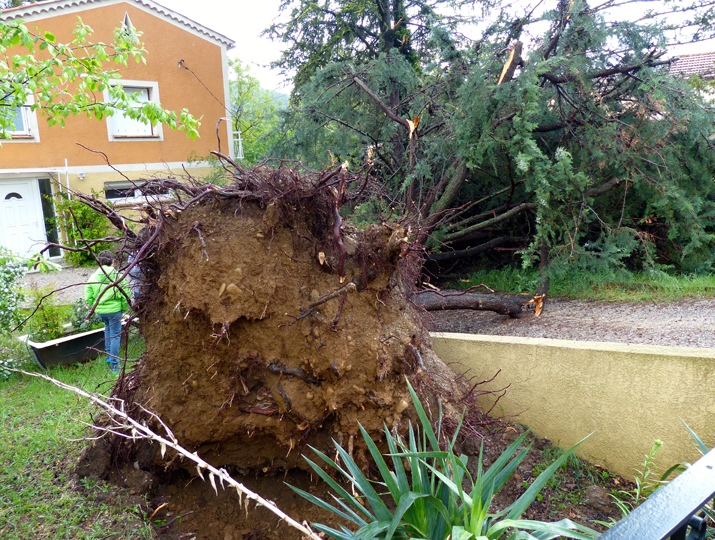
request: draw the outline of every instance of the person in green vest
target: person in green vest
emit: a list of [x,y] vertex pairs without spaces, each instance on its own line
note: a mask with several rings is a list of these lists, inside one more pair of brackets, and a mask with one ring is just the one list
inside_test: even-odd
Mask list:
[[96,301],[95,312],[104,324],[105,349],[108,362],[113,373],[120,372],[119,355],[121,336],[121,322],[123,313],[129,310],[129,289],[124,281],[117,285],[110,285],[117,281],[118,273],[114,266],[116,261],[116,255],[107,249],[98,254],[97,260],[101,266],[88,279],[84,292],[85,299],[89,306],[94,306]]

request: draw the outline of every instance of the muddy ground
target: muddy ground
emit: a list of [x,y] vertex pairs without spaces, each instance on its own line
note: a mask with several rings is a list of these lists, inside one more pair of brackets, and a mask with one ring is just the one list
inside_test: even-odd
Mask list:
[[[261,539],[278,540],[301,539],[300,533],[281,524],[274,515],[262,508],[250,507],[247,512],[233,491],[220,491],[217,497],[210,485],[187,473],[173,477],[169,483],[159,485],[153,490],[150,498],[154,501],[147,514],[161,504],[167,504],[154,518],[157,538],[163,540],[195,539],[220,540]],[[604,529],[593,521],[607,521],[621,517],[610,497],[609,493],[633,487],[627,481],[604,470],[573,459],[569,467],[562,469],[524,515],[525,519],[556,521],[567,518],[599,530]],[[235,474],[236,479],[265,497],[274,501],[291,516],[300,521],[316,522],[335,526],[340,524],[333,516],[306,502],[287,488],[285,481],[330,501],[331,494],[322,483],[318,483],[304,471],[295,469],[268,476],[256,474],[244,476]],[[546,439],[532,440],[534,446],[511,480],[496,497],[493,510],[506,507],[525,491],[528,486],[559,453]],[[513,441],[522,427],[495,423],[464,444],[461,450],[469,456],[469,468],[475,475],[480,445],[484,441],[487,464],[492,461]],[[176,521],[170,521],[178,516],[184,516]]]

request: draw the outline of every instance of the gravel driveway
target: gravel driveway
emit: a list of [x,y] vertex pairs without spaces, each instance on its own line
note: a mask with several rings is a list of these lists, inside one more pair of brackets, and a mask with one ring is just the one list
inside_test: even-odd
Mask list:
[[59,271],[55,271],[48,273],[33,272],[25,275],[20,281],[21,286],[27,288],[33,287],[42,288],[49,288],[52,290],[59,290],[53,296],[60,304],[69,304],[74,302],[78,298],[83,297],[84,285],[89,278],[94,269],[89,267],[84,268],[64,268]]
[[715,300],[684,300],[668,304],[645,303],[608,303],[550,299],[545,305],[543,313],[537,319],[531,311],[517,320],[491,312],[460,310],[427,313],[425,317],[430,330],[444,332],[458,332],[505,336],[536,337],[558,339],[709,348],[715,348]]
[[[490,311],[457,310],[425,313],[425,320],[430,330],[442,332],[457,332],[507,336],[536,337],[559,339],[710,348],[715,348],[715,300],[701,300],[691,299],[667,304],[645,303],[610,303],[549,299],[541,316],[537,318],[530,311],[517,320]],[[66,268],[58,272],[28,274],[20,281],[24,286],[50,287],[61,290],[55,294],[61,303],[72,303],[77,298],[82,298],[84,285],[93,270],[92,268]]]

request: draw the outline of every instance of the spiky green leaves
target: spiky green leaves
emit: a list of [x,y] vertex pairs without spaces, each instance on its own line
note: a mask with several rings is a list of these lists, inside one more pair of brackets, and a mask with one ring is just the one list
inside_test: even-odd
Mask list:
[[[454,447],[459,428],[445,450],[440,449],[438,434],[441,428],[441,417],[436,434],[413,388],[408,386],[422,429],[417,432],[410,424],[407,440],[385,429],[385,438],[390,454],[383,455],[365,430],[360,428],[369,452],[380,474],[376,482],[368,479],[345,449],[334,443],[341,464],[313,448],[323,466],[305,458],[312,469],[334,492],[332,503],[292,486],[293,490],[316,505],[337,515],[354,525],[357,530],[315,524],[316,529],[337,540],[412,538],[466,540],[544,540],[560,537],[588,540],[598,535],[595,531],[567,520],[551,523],[519,519],[553,474],[562,466],[578,445],[565,452],[538,477],[521,496],[508,507],[499,511],[490,511],[492,499],[513,474],[528,452],[530,446],[524,446],[526,433],[513,442],[487,470],[483,470],[481,450],[476,475],[472,477],[467,468],[467,456],[456,455]],[[342,481],[336,481],[324,467],[337,473]]]

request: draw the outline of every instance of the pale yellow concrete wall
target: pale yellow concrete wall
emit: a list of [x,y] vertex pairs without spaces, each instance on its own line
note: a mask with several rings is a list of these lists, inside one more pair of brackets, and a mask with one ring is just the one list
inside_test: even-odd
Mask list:
[[[699,454],[681,419],[687,423],[709,447],[715,446],[715,349],[629,345],[530,338],[516,338],[459,334],[432,334],[435,352],[454,369],[478,380],[490,379],[501,369],[494,382],[485,384],[483,388],[495,390],[509,386],[505,396],[500,399],[492,414],[527,426],[538,436],[547,438],[563,447],[569,447],[590,433],[595,432],[580,448],[579,456],[628,478],[633,478],[635,469],[640,470],[645,456],[657,438],[665,442],[656,463],[662,470],[679,461],[695,461]],[[494,396],[484,396],[481,403],[489,408],[494,402]]]

